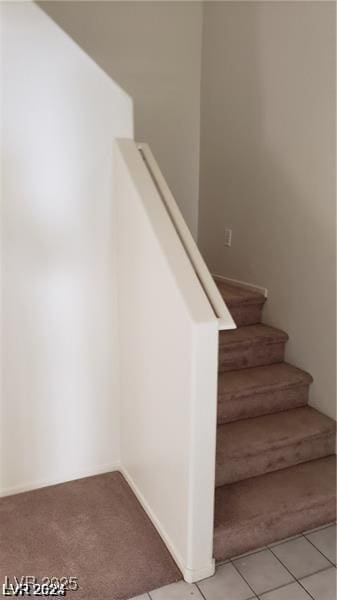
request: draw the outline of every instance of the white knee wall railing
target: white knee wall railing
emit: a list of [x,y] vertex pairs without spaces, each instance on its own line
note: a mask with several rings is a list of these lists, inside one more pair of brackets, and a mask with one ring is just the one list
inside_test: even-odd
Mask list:
[[211,277],[190,233],[147,145],[138,146],[133,140],[117,140],[115,146],[115,196],[117,203],[117,227],[121,389],[121,455],[122,471],[178,564],[186,581],[191,582],[210,576],[214,571],[213,548],[213,521],[219,328],[235,328],[234,324],[222,299],[214,293]]
[[161,172],[148,144],[138,144],[138,148],[149,171],[160,196],[186,252],[194,269],[203,289],[206,294],[216,316],[218,320],[218,330],[235,329],[236,326],[224,301],[208,269],[204,260],[192,235],[173,196]]

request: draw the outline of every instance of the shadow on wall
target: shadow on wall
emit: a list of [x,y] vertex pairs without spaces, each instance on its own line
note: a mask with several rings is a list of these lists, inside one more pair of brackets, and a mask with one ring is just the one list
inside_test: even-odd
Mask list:
[[[200,245],[212,270],[237,279],[266,286],[270,292],[265,311],[265,321],[286,330],[290,335],[286,359],[312,373],[315,381],[311,393],[311,403],[331,416],[335,416],[336,380],[336,287],[335,124],[335,3],[231,2],[210,2],[205,5],[202,90],[201,176],[199,234]],[[224,248],[223,235],[226,224],[233,227],[233,243],[230,249]]]
[[160,2],[144,1],[112,2],[97,1],[77,2],[42,1],[37,4],[48,14],[134,99],[135,136],[137,141],[145,141],[149,143],[194,236],[197,232],[199,183],[200,92],[202,2],[177,2],[166,1]]
[[[113,320],[115,293],[108,281],[107,258],[113,251],[108,224],[112,217],[111,210],[104,202],[99,206],[80,206],[66,195],[61,198],[53,194],[41,196],[41,189],[34,189],[26,195],[13,194],[7,204],[5,197],[3,215],[3,303],[2,312],[4,349],[2,422],[4,426],[0,491],[28,485],[40,484],[61,480],[113,464],[108,440],[118,460],[117,373],[113,373],[117,360]],[[5,187],[10,178],[9,170],[14,170],[13,176],[22,184],[28,182],[32,174],[22,156],[4,159]],[[89,196],[102,198],[97,187],[98,176],[102,182],[111,166],[106,163],[100,173],[91,172],[86,183]],[[101,427],[111,417],[111,426]],[[96,238],[98,226],[100,241]],[[93,182],[96,189],[90,191]]]
[[[150,142],[194,232],[197,228],[201,27],[201,3],[188,3],[52,2],[36,3],[1,3],[2,24],[3,158],[3,300],[4,337],[2,421],[6,427],[1,437],[3,462],[1,475],[0,494],[113,469],[119,461],[119,400],[114,211],[113,201],[112,142],[115,137],[134,138],[133,98],[135,102],[136,136]],[[55,13],[55,22],[45,13]],[[102,71],[88,54],[107,72]]]
[[112,165],[113,137],[133,137],[132,100],[120,89],[33,3],[18,2],[1,4],[2,30],[2,274],[3,354],[2,358],[1,451],[2,460],[0,493],[9,493],[112,469],[119,460],[119,394],[117,334],[115,246]]

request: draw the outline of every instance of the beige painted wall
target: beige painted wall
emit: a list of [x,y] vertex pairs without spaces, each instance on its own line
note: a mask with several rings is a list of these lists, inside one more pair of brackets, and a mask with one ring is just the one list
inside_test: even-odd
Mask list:
[[[336,389],[335,317],[336,309],[335,116],[335,3],[329,2],[207,2],[205,6],[203,43],[201,169],[199,236],[202,250],[213,271],[242,280],[263,285],[269,289],[269,298],[265,312],[265,322],[287,330],[291,338],[287,346],[287,360],[311,372],[315,380],[311,392],[311,403],[329,415],[335,415]],[[233,226],[233,243],[230,249],[223,247],[224,229],[227,224]]]
[[[269,290],[265,321],[288,331],[287,359],[311,372],[315,378],[310,402],[332,416],[335,411],[336,388],[335,323],[335,132],[335,3],[328,2],[204,2],[204,26],[201,2],[57,2],[39,3],[134,100],[136,139],[149,142],[194,235],[199,224],[199,244],[213,270],[231,277],[266,286]],[[231,249],[224,248],[223,233],[226,225],[233,226],[233,244]],[[198,199],[201,71],[202,75],[200,185],[199,216]]]
[[1,341],[3,350],[0,363],[0,496],[112,470],[120,464],[120,395],[118,290],[116,266],[117,258],[113,158],[113,138],[133,136],[133,113],[131,100],[71,39],[32,2],[0,2],[1,40],[0,86],[1,92],[1,246]]
[[197,232],[199,193],[200,90],[201,56],[202,2],[142,2],[108,2],[102,1],[74,2],[44,1],[38,4],[134,99],[135,135],[137,141],[148,141],[195,237]]

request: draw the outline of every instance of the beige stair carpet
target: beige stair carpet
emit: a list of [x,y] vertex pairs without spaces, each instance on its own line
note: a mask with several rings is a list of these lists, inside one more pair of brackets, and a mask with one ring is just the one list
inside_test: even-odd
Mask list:
[[262,310],[266,299],[260,293],[215,279],[220,291],[237,325],[237,330],[220,332],[219,350],[218,411],[215,508],[214,553],[217,560],[223,560],[336,519],[336,492],[335,421],[308,406],[309,390],[312,378],[308,373],[284,362],[285,348],[288,337],[286,333],[267,325],[261,324]]

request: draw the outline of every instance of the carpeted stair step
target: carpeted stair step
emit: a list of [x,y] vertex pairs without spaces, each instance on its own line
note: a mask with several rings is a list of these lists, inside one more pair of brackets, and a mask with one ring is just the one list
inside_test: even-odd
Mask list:
[[266,299],[262,294],[253,290],[233,285],[226,282],[216,277],[214,277],[217,286],[235,322],[238,327],[259,323],[261,320],[262,309]]
[[329,457],[301,464],[296,466],[221,487],[216,490],[215,507],[214,554],[217,561],[223,560],[321,525],[334,521],[336,517],[336,456]]
[[266,365],[283,362],[285,345],[288,339],[288,334],[270,326],[259,324],[257,325],[252,325],[229,331],[221,331],[219,338],[219,371],[229,371]]
[[238,421],[218,426],[217,431],[216,486],[219,486],[292,466],[299,463],[316,459],[335,453],[336,424],[333,420],[310,407],[303,407],[272,414]]
[[274,413],[306,405],[308,401],[309,387],[312,381],[311,375],[284,362],[266,366],[220,373],[218,383],[218,424]]

